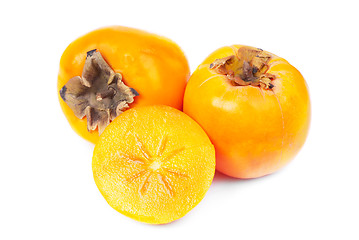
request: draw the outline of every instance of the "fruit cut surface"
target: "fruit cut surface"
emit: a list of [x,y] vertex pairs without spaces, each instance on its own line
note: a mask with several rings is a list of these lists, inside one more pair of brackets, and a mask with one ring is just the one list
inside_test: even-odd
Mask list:
[[202,200],[212,181],[215,169],[215,157],[214,148],[206,134],[197,123],[185,114],[173,108],[166,106],[148,106],[146,107],[136,107],[125,112],[115,119],[105,130],[101,136],[95,148],[93,158],[93,173],[96,184],[109,205],[121,213],[138,221],[155,224],[168,223],[180,218],[186,214]]

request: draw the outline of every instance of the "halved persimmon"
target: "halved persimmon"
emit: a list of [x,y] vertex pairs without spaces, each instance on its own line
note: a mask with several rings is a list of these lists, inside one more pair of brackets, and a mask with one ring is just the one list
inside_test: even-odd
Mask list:
[[200,126],[183,112],[167,106],[148,106],[131,108],[120,115],[105,129],[95,147],[93,157],[93,173],[96,184],[109,205],[121,213],[138,221],[155,224],[168,223],[182,217],[200,202],[211,184],[215,170],[215,155],[214,148],[208,137]]
[[217,170],[230,176],[240,178],[253,178],[263,176],[274,172],[284,166],[298,153],[305,141],[308,132],[310,120],[310,101],[306,83],[301,73],[284,59],[261,49],[239,45],[235,45],[221,48],[209,55],[191,76],[186,88],[184,100],[184,111],[201,125],[209,136],[216,149]]
[[113,119],[129,107],[160,104],[166,105],[182,110],[184,89],[189,76],[189,67],[186,59],[180,48],[173,42],[166,38],[135,29],[117,26],[98,29],[77,39],[68,46],[61,58],[57,87],[61,106],[64,113],[73,129],[82,137],[96,144],[100,134]]

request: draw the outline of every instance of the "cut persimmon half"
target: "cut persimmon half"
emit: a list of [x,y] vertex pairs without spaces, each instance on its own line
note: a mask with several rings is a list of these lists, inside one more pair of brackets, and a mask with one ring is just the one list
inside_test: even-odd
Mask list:
[[129,109],[116,118],[105,130],[101,135],[99,141],[96,145],[93,156],[93,173],[96,185],[110,206],[121,213],[129,217],[142,222],[154,224],[162,224],[171,222],[182,217],[186,214],[200,202],[209,188],[215,172],[215,155],[214,148],[208,137],[199,125],[184,113],[168,106],[147,106]]

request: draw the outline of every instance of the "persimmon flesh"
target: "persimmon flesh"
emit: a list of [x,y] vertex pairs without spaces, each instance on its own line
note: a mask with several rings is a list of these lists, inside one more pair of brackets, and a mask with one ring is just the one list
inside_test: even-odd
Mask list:
[[127,109],[136,106],[140,106],[161,104],[170,106],[181,110],[185,86],[189,76],[189,68],[187,60],[178,45],[166,38],[139,30],[120,26],[112,26],[93,31],[77,39],[68,46],[61,57],[57,88],[60,104],[67,119],[74,130],[82,137],[94,143],[98,141],[99,135],[112,120]]
[[284,59],[261,49],[239,45],[234,45],[221,48],[210,54],[192,75],[187,85],[184,98],[184,111],[201,125],[209,136],[216,149],[216,167],[220,172],[236,178],[257,178],[275,172],[289,162],[296,155],[303,145],[306,139],[310,122],[310,102],[308,90],[305,80],[298,70],[291,65]]
[[200,202],[209,188],[215,172],[215,157],[214,148],[205,132],[195,121],[179,110],[166,106],[147,106],[132,108],[119,115],[104,131],[95,147],[93,157],[93,173],[96,184],[109,205],[121,213],[131,218],[142,222],[154,224],[162,224],[171,222],[182,217]]

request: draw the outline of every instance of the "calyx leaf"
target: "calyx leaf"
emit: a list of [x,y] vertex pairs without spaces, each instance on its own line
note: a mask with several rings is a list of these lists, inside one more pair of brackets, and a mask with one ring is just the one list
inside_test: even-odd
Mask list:
[[99,52],[95,49],[88,52],[82,74],[82,76],[76,76],[72,78],[64,85],[60,91],[60,96],[74,112],[75,116],[82,120],[86,115],[87,121],[87,127],[88,131],[94,131],[97,127],[99,135],[100,135],[109,123],[126,109],[128,108],[130,103],[134,102],[134,97],[139,95],[136,90],[125,85],[122,80],[122,75],[119,73],[115,73]]
[[268,68],[268,63],[272,57],[270,54],[260,49],[249,47],[243,47],[238,50],[237,55],[233,55],[219,59],[217,59],[212,63],[210,64],[209,68],[219,74],[225,75],[234,84],[240,86],[249,86],[247,85],[256,86],[267,90],[272,88],[275,86],[271,83],[275,78],[274,74],[267,73]]

